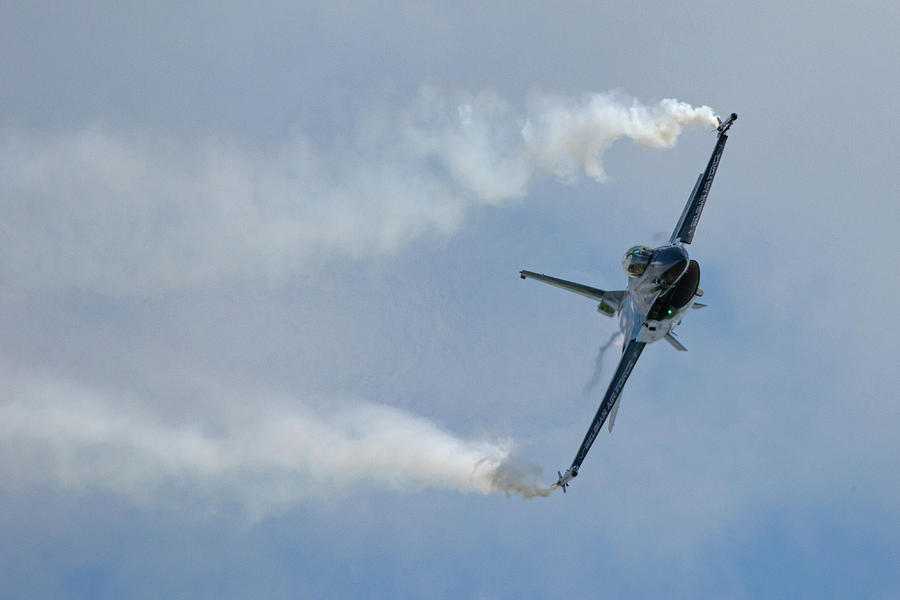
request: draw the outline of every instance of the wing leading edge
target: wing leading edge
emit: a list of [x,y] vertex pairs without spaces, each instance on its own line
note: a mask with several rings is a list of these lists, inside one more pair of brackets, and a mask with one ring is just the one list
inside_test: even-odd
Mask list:
[[670,243],[680,242],[687,244],[691,243],[702,211],[706,201],[728,138],[726,133],[737,118],[737,114],[733,113],[728,119],[720,124],[718,129],[719,133],[716,144],[704,172],[700,174],[691,193],[676,227],[670,238]]
[[571,466],[567,472],[575,476],[610,412],[617,403],[625,384],[646,343],[631,340],[625,348],[622,357],[612,380],[590,426]]
[[619,310],[625,292],[620,290],[614,291],[608,291],[542,274],[537,273],[525,270],[521,270],[520,275],[521,279],[531,278],[580,295],[605,304],[614,312]]

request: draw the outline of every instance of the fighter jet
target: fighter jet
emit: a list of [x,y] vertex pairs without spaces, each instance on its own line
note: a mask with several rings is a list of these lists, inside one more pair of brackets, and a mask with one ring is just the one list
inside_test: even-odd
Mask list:
[[573,478],[577,477],[580,467],[605,421],[609,418],[608,429],[612,430],[622,390],[636,362],[647,344],[663,339],[680,351],[686,350],[672,332],[688,311],[706,306],[696,301],[704,294],[699,287],[700,267],[696,260],[690,259],[685,245],[691,243],[727,141],[727,133],[738,115],[734,112],[725,120],[718,119],[717,140],[705,170],[699,176],[668,243],[656,248],[640,245],[629,248],[622,260],[623,269],[628,277],[627,290],[609,291],[525,270],[520,272],[521,279],[532,278],[599,302],[596,310],[609,317],[618,316],[620,330],[624,337],[622,357],[602,401],[570,467],[563,473],[558,472],[558,481],[552,486],[562,488],[564,493]]

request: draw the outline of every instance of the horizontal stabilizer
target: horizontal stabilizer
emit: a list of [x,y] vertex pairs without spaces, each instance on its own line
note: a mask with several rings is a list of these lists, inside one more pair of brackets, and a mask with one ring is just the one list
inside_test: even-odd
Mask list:
[[687,348],[682,345],[677,339],[672,332],[668,332],[664,338],[668,342],[679,351],[687,351]]
[[519,276],[523,279],[532,278],[537,280],[600,302],[608,306],[611,311],[616,312],[619,310],[625,292],[621,290],[615,291],[607,291],[582,284],[561,279],[554,277],[525,270],[521,270]]

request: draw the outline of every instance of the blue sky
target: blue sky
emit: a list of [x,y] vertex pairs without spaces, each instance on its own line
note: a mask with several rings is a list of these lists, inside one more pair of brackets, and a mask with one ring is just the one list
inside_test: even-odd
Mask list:
[[[714,3],[504,5],[264,3],[252,9],[199,1],[186,7],[6,4],[0,18],[0,405],[0,585],[14,598],[345,598],[356,597],[513,598],[546,596],[892,598],[900,594],[900,501],[896,364],[900,351],[892,301],[900,290],[893,268],[900,182],[895,162],[899,9],[892,3],[720,6]],[[590,301],[517,278],[522,267],[612,289],[625,286],[619,258],[626,247],[668,236],[716,138],[703,125],[687,125],[672,147],[653,149],[619,138],[601,154],[605,181],[551,149],[547,107],[579,113],[594,94],[653,107],[666,98],[739,114],[690,253],[700,261],[706,309],[692,312],[679,330],[688,354],[655,344],[646,349],[626,388],[614,435],[600,435],[569,494],[526,500],[486,490],[470,459],[510,450],[549,481],[572,459],[614,366],[609,356],[602,384],[585,396],[597,349],[615,328]],[[528,144],[520,138],[525,121],[547,125]],[[597,142],[603,131],[578,129],[568,141]]]

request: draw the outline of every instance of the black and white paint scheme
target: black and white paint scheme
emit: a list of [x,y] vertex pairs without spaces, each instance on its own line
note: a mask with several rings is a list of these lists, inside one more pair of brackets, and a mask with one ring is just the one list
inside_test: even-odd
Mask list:
[[[893,274],[900,206],[898,59],[900,22],[897,0],[805,3],[616,2],[349,2],[345,0],[141,2],[14,0],[0,7],[0,597],[36,600],[463,598],[494,600],[605,595],[618,598],[898,598],[900,542],[896,309],[900,280]],[[614,340],[592,395],[583,394],[601,345],[619,332],[618,318],[596,314],[598,302],[517,276],[523,267],[604,290],[625,290],[621,253],[636,243],[664,247],[716,140],[714,116],[739,113],[688,253],[702,268],[703,310],[690,310],[675,331],[686,353],[664,342],[647,344],[624,388],[613,435],[603,426],[567,495],[547,488],[572,461],[622,355]]]
[[563,473],[559,472],[555,486],[566,490],[572,478],[576,477],[586,456],[604,423],[609,418],[608,429],[612,432],[623,387],[646,344],[664,339],[680,352],[687,350],[676,337],[673,331],[690,309],[704,307],[696,299],[702,296],[699,262],[689,258],[685,245],[691,243],[703,208],[705,204],[728,138],[727,133],[738,116],[734,112],[723,121],[716,117],[717,140],[705,170],[699,175],[682,213],[667,244],[659,247],[635,246],[626,251],[621,263],[629,281],[625,290],[606,291],[582,284],[524,270],[519,273],[522,279],[533,278],[599,302],[597,311],[609,317],[618,316],[619,326],[623,338],[622,358],[613,378],[571,466]]

